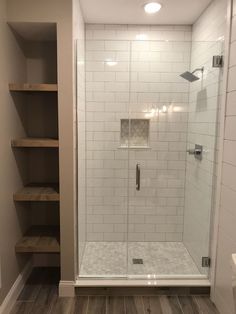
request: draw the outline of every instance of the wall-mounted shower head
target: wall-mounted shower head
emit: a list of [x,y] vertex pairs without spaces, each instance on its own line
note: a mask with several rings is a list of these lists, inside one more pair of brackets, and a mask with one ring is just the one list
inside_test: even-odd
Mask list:
[[196,69],[192,72],[187,71],[180,75],[183,78],[190,82],[192,82],[196,81],[200,79],[198,76],[197,76],[193,74],[199,71],[201,71],[203,75],[204,69],[204,67],[201,68],[198,68]]

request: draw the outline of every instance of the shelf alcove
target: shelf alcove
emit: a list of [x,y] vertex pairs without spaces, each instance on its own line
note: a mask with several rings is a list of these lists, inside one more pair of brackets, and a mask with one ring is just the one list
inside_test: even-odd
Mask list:
[[[59,217],[59,161],[58,114],[58,106],[57,63],[57,37],[56,24],[52,23],[24,23],[9,23],[9,26],[18,43],[19,52],[22,56],[22,76],[17,81],[9,82],[9,91],[12,97],[21,122],[24,135],[12,139],[11,144],[13,153],[20,173],[22,173],[22,185],[17,189],[13,195],[13,199],[15,203],[20,202],[30,208],[24,213],[30,216],[30,224],[22,230],[22,237],[16,244],[15,249],[16,253],[47,253],[59,253],[60,249],[59,232],[60,234]],[[22,170],[18,158],[25,158],[26,167]],[[24,149],[24,156],[20,153]]]

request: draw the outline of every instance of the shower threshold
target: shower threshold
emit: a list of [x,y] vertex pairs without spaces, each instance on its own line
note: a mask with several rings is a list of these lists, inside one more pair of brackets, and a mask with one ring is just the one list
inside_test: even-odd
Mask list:
[[161,287],[211,287],[210,281],[202,276],[202,278],[191,278],[190,275],[187,279],[183,276],[182,278],[175,278],[173,277],[168,279],[167,277],[165,278],[146,279],[128,278],[127,279],[123,278],[117,279],[119,278],[108,279],[102,278],[104,279],[94,278],[80,278],[78,277],[75,283],[75,287],[150,287],[154,288]]

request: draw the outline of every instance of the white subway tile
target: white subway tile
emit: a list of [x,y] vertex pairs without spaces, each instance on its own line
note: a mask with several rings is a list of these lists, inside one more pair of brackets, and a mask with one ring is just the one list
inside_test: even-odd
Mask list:
[[98,71],[104,71],[104,62],[100,61],[101,62],[97,61],[86,61],[86,71],[91,71],[89,72]]
[[101,82],[105,82],[109,81],[107,82],[113,81],[115,80],[115,76],[116,76],[115,72],[93,72],[93,80],[94,82],[98,82],[103,81]]
[[165,233],[157,232],[154,233],[154,232],[150,233],[145,233],[145,241],[157,242],[161,241],[165,241],[166,237],[165,239]]
[[225,125],[225,139],[230,140],[236,140],[236,116],[228,116],[227,118],[226,116]]
[[126,218],[125,215],[104,215],[104,223],[121,223],[121,224],[126,222]]
[[224,163],[223,162],[222,175],[222,182],[225,186],[230,188],[236,191],[236,183],[234,179],[236,175],[236,166]]
[[130,45],[128,41],[105,41],[105,50],[118,51],[128,51]]
[[104,51],[105,49],[104,50],[105,46],[104,41],[88,40],[86,42],[86,51]]
[[229,75],[228,78],[228,92],[235,91],[236,89],[236,66],[234,66],[230,68],[228,74]]

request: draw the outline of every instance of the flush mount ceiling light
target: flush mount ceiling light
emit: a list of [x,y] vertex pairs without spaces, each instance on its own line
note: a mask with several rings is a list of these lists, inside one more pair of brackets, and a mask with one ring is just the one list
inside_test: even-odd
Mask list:
[[150,2],[146,4],[145,3],[144,8],[145,12],[149,14],[153,14],[158,12],[162,7],[162,5],[160,3],[156,2]]
[[117,62],[112,60],[106,60],[106,64],[109,66],[116,66],[117,64]]

